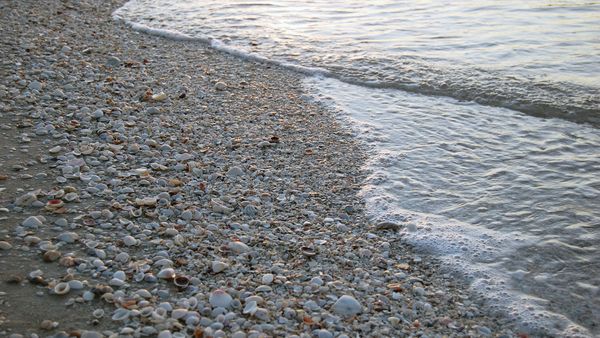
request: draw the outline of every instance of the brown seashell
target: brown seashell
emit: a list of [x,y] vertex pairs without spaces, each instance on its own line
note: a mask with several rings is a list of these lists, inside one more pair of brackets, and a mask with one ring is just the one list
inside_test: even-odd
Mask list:
[[174,284],[181,290],[182,290],[188,287],[190,282],[190,278],[186,276],[182,275],[177,275],[174,279]]
[[76,262],[74,258],[69,256],[66,256],[59,259],[59,264],[62,266],[67,267],[71,267],[76,265]]
[[55,250],[48,250],[50,251],[46,251],[43,255],[43,260],[46,262],[53,262],[59,259],[61,256],[60,252],[59,252]]
[[29,278],[29,282],[32,284],[46,286],[48,285],[48,282],[41,276],[34,276],[36,277]]

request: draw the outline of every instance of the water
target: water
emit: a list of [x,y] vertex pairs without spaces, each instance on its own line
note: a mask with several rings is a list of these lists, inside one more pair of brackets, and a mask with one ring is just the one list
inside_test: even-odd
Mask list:
[[371,151],[370,176],[362,191],[373,219],[394,219],[416,224],[418,230],[405,238],[419,250],[438,257],[449,270],[462,272],[474,292],[487,299],[488,308],[516,318],[525,331],[563,336],[600,334],[600,129],[600,8],[600,3],[577,1],[371,1],[367,3],[356,1],[213,1],[133,0],[115,14],[136,24],[134,28],[171,37],[203,40],[218,48],[241,56],[279,63],[316,76],[306,78],[306,89],[323,102],[339,109]]

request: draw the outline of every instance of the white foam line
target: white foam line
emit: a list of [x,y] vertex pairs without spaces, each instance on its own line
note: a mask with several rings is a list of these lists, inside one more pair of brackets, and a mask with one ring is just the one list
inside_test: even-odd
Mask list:
[[280,61],[276,61],[255,53],[251,53],[238,48],[229,46],[217,39],[207,36],[191,36],[175,30],[163,29],[154,28],[146,25],[128,20],[119,14],[121,10],[132,2],[128,2],[127,4],[113,12],[112,16],[115,21],[123,23],[132,28],[133,30],[156,36],[178,41],[188,41],[204,43],[214,49],[245,60],[254,61],[259,63],[276,65],[295,72],[307,75],[313,76],[317,75],[322,76],[330,76],[331,74],[328,70],[316,67],[308,67]]

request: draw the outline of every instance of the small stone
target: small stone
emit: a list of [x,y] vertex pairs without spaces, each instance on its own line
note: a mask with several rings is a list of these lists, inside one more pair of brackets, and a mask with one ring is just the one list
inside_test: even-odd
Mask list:
[[315,335],[319,338],[333,338],[333,334],[329,331],[325,329],[319,329],[321,330],[316,330]]
[[228,176],[233,178],[234,177],[242,176],[244,174],[243,170],[239,167],[237,166],[233,166],[235,167],[232,167],[228,170],[227,175]]
[[83,331],[81,334],[80,338],[103,338],[106,337],[102,334],[96,331]]
[[274,275],[272,274],[264,274],[261,279],[262,284],[267,285],[268,285],[272,283],[274,279]]
[[114,56],[109,56],[106,61],[106,65],[110,67],[116,67],[121,65],[121,61],[118,57]]
[[168,330],[164,330],[162,331],[158,334],[157,338],[172,338],[172,333]]
[[5,241],[0,241],[0,250],[8,250],[12,248],[12,245],[9,243]]
[[238,254],[244,253],[250,251],[250,247],[248,247],[245,243],[238,241],[233,241],[228,243],[228,248],[235,253]]
[[127,246],[132,246],[137,244],[137,240],[133,237],[128,235],[123,238],[123,243]]
[[360,303],[353,297],[348,295],[344,295],[338,299],[333,306],[333,312],[341,316],[353,316],[358,314],[362,312],[362,307]]
[[59,259],[61,256],[60,252],[59,252],[55,250],[49,250],[43,254],[43,260],[46,262],[53,262]]
[[210,294],[209,299],[209,303],[214,307],[220,307],[225,308],[229,307],[229,306],[233,300],[231,296],[226,292],[224,290],[218,289],[217,289]]
[[160,92],[160,93],[152,95],[151,98],[154,101],[163,101],[167,99],[167,95],[164,92]]
[[220,81],[215,84],[215,89],[219,91],[223,91],[227,89],[227,86],[225,82]]
[[79,235],[73,232],[66,232],[58,235],[56,238],[60,241],[68,243],[73,243],[77,240],[79,239]]
[[44,330],[51,330],[59,326],[58,322],[54,322],[50,320],[43,320],[40,325],[40,328]]
[[126,263],[129,261],[130,257],[128,253],[124,252],[121,252],[115,256],[115,261],[122,263]]
[[39,228],[43,224],[41,220],[36,216],[31,216],[26,219],[26,220],[22,222],[22,225],[27,228],[31,228],[35,229]]
[[49,149],[48,152],[51,154],[56,154],[63,150],[64,149],[60,146],[56,146],[54,147]]
[[219,273],[223,271],[229,267],[230,266],[226,263],[219,261],[213,261],[211,264],[212,271],[215,273]]

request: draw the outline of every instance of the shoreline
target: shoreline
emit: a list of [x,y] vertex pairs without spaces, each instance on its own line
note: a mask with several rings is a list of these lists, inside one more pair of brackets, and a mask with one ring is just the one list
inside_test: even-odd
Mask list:
[[[100,4],[90,0],[71,4],[54,1],[42,5],[32,2],[10,2],[2,7],[2,82],[0,88],[3,156],[0,168],[3,212],[1,263],[4,270],[0,293],[0,335],[16,337],[20,334],[81,334],[85,337],[172,334],[249,337],[268,336],[402,336],[428,334],[463,336],[514,336],[508,320],[487,316],[451,276],[436,276],[436,262],[422,262],[390,229],[378,229],[365,218],[363,201],[356,195],[365,176],[362,166],[367,155],[331,111],[302,99],[301,75],[271,65],[242,60],[195,42],[173,41],[133,31],[123,23],[113,21],[111,14],[123,1]],[[70,290],[62,295],[52,294],[57,285],[67,283]],[[174,271],[180,279],[164,278]],[[34,196],[22,197],[40,188]]]

